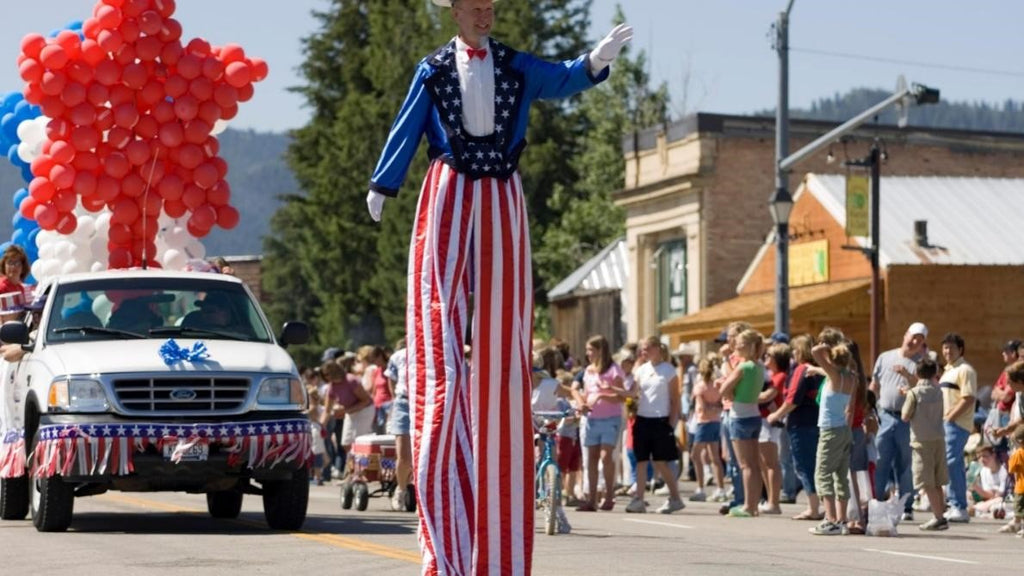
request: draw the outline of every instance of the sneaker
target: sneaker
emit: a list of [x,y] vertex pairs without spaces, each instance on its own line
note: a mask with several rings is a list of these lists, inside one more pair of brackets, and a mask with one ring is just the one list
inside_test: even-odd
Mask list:
[[655,495],[663,496],[670,495],[671,491],[668,485],[663,485],[657,488],[654,492]]
[[688,499],[692,502],[706,502],[707,498],[706,494],[702,491],[698,491],[691,495]]
[[1015,533],[1022,528],[1018,524],[1014,522],[1010,522],[1001,527],[999,530],[1000,533]]
[[758,504],[758,509],[760,513],[764,514],[775,515],[781,514],[781,508],[777,507],[773,508],[766,502]]
[[606,511],[610,511],[614,508],[615,504],[614,499],[609,498],[605,498],[602,502],[600,506],[600,510]]
[[900,520],[907,522],[913,521],[914,517],[913,512],[911,511],[905,511],[902,516]]
[[630,503],[626,506],[625,511],[628,513],[646,513],[646,504],[642,498],[635,498],[630,501]]
[[919,525],[919,529],[923,531],[941,531],[949,529],[949,521],[945,518],[934,518],[934,517],[923,524]]
[[727,515],[731,517],[744,518],[750,518],[753,516],[742,506],[735,506],[729,509]]
[[685,503],[680,499],[668,498],[663,505],[658,508],[657,512],[661,514],[670,514],[676,511],[683,510],[685,507]]
[[970,518],[966,511],[955,506],[949,508],[944,515],[946,520],[955,523],[969,523]]
[[596,512],[597,508],[593,504],[588,501],[584,501],[578,506],[574,509],[578,512]]
[[780,495],[780,504],[795,504],[796,502],[796,498],[797,497],[793,496],[782,495],[781,497]]
[[726,503],[721,506],[718,511],[720,515],[728,515],[730,512],[731,508],[728,503]]
[[843,527],[827,520],[823,520],[820,524],[809,529],[809,533],[816,535],[823,535],[827,536],[838,535],[842,535],[843,531]]
[[712,501],[717,502],[725,502],[729,501],[729,497],[726,492],[720,489],[716,489],[712,496]]
[[931,510],[930,504],[927,498],[919,498],[914,501],[913,507],[915,511],[924,512],[930,512]]
[[401,489],[396,489],[393,494],[391,501],[391,507],[393,511],[405,511],[405,491]]
[[1016,534],[1017,537],[1020,538],[1024,538],[1024,529],[1020,529]]

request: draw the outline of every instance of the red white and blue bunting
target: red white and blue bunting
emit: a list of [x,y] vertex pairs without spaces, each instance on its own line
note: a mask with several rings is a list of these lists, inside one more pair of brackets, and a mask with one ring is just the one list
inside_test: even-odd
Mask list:
[[[165,445],[175,446],[169,457],[172,462],[180,462],[184,454],[199,444],[220,447],[222,453],[228,453],[228,465],[233,467],[243,463],[249,468],[272,468],[283,463],[308,462],[312,460],[310,426],[307,418],[245,422],[196,423],[192,424],[149,422],[145,423],[49,425],[41,427],[31,464],[35,477],[105,475],[128,475],[134,472],[134,454],[152,447],[163,453]],[[13,431],[5,436],[3,447],[0,451],[0,478],[24,475],[25,447],[23,436],[18,443],[17,431]]]

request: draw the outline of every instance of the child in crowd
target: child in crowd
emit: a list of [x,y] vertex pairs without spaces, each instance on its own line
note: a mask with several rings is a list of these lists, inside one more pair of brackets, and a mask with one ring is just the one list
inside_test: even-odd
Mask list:
[[[1016,446],[1016,449],[1009,459],[1008,471],[1014,475],[1015,479],[1014,496],[1015,496],[1014,513],[1014,521],[1018,529],[1016,533],[1018,537],[1024,537],[1024,427],[1017,427],[1011,438]],[[1020,401],[1019,395],[1017,400]]]
[[939,531],[948,529],[950,523],[944,516],[945,502],[942,486],[948,482],[948,471],[945,456],[945,440],[942,417],[944,408],[941,391],[936,382],[937,363],[926,356],[918,365],[915,374],[918,379],[915,387],[905,392],[906,397],[902,411],[902,420],[910,424],[911,432],[912,464],[914,487],[926,493],[933,518],[920,525],[919,529],[927,531]]
[[[558,437],[557,454],[558,465],[562,473],[564,506],[573,507],[581,504],[576,495],[576,488],[580,481],[580,473],[582,469],[582,460],[581,445],[579,441],[579,418],[574,410],[571,414],[562,419],[556,433]],[[566,397],[571,399],[571,393],[573,382],[572,374],[563,370],[559,370],[557,378],[563,393]]]
[[1008,476],[1006,467],[1001,464],[992,446],[987,445],[979,448],[977,458],[980,465],[980,472],[969,487],[971,497],[969,503],[969,513],[974,516],[989,515],[996,515],[1003,511],[1004,499]]
[[707,501],[703,489],[705,485],[705,464],[711,467],[716,488],[712,500],[716,502],[728,501],[728,497],[723,490],[723,468],[720,454],[721,446],[721,429],[722,397],[713,383],[718,376],[720,360],[717,354],[710,353],[698,363],[698,378],[694,386],[695,414],[696,428],[692,438],[694,466],[697,482],[696,492],[690,497],[690,501]]

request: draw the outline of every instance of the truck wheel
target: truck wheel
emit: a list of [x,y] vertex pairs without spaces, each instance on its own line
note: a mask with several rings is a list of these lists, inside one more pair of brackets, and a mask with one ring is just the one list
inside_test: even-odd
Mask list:
[[41,532],[59,532],[66,531],[70,525],[72,520],[74,503],[74,496],[72,488],[60,476],[56,475],[46,478],[30,478],[28,482],[31,494],[31,511],[33,523],[37,530]]
[[356,509],[359,511],[364,511],[367,509],[369,498],[369,491],[367,485],[362,482],[357,482],[353,488],[356,502]]
[[345,481],[341,488],[341,507],[346,510],[351,509],[353,502],[354,496],[353,483]]
[[415,489],[413,485],[408,485],[404,494],[404,507],[407,512],[416,512],[416,498]]
[[300,530],[306,518],[309,492],[309,474],[305,467],[294,472],[292,478],[287,480],[269,481],[263,482],[263,501],[265,517],[270,528],[277,530]]
[[239,517],[243,499],[243,492],[237,488],[225,491],[210,492],[206,494],[207,505],[209,513],[213,518],[228,519],[233,519]]
[[0,479],[0,519],[7,520],[20,520],[25,518],[29,510],[28,476],[24,475],[16,478],[8,478]]

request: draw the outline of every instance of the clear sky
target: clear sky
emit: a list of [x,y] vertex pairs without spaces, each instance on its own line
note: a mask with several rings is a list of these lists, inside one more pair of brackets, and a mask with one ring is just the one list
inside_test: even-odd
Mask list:
[[[1024,2],[1017,0],[857,0],[796,0],[791,15],[790,106],[803,108],[818,98],[865,86],[892,89],[900,72],[913,81],[941,88],[943,100],[1003,102],[1008,98],[1024,100],[1024,37],[1019,28],[1024,19]],[[636,27],[635,46],[647,50],[655,80],[667,82],[672,93],[674,116],[699,111],[742,114],[775,107],[777,96],[777,58],[771,46],[768,30],[788,0],[594,0],[590,36],[596,40],[608,30],[616,3],[623,6],[628,22]],[[300,40],[312,32],[316,24],[309,12],[328,6],[328,0],[178,0],[177,18],[183,23],[186,37],[202,36],[215,44],[237,43],[270,63],[270,77],[258,86],[255,98],[244,105],[232,126],[274,131],[298,127],[310,117],[300,98],[286,89],[300,83],[294,69],[301,63]],[[90,15],[94,0],[36,0],[6,4],[0,20],[0,92],[21,89],[15,63],[21,38],[30,31],[44,32]],[[815,52],[852,54],[876,60],[841,58]]]

